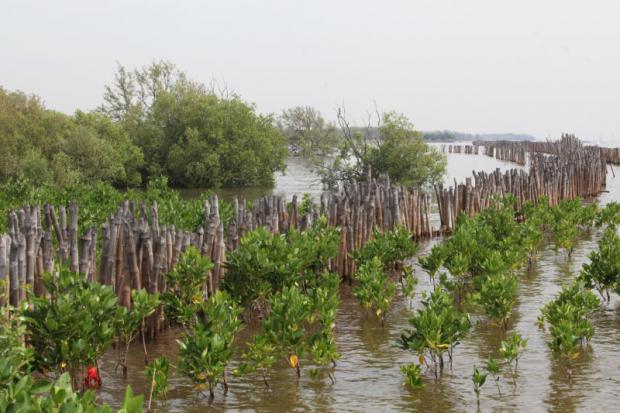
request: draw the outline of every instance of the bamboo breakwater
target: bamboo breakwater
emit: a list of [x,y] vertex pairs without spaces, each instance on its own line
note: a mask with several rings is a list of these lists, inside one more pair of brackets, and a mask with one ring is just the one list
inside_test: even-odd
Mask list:
[[441,149],[442,153],[449,153],[462,154],[460,153],[466,154],[470,154],[479,155],[479,145],[448,145],[446,148],[446,145],[442,145]]
[[[583,146],[574,136],[564,135],[560,141],[554,142],[555,154],[551,156],[541,153],[530,152],[530,160],[529,173],[522,169],[512,169],[502,173],[498,168],[494,173],[473,172],[473,183],[471,177],[459,185],[455,180],[455,186],[447,189],[440,185],[435,188],[441,224],[440,232],[449,232],[453,229],[456,218],[461,212],[472,216],[491,205],[494,198],[512,194],[516,199],[516,207],[521,208],[527,201],[537,204],[544,196],[552,206],[564,199],[587,198],[597,196],[606,187],[606,161],[597,147]],[[494,146],[496,153],[499,146]]]
[[[290,204],[281,196],[266,196],[251,203],[234,198],[232,218],[226,223],[221,220],[218,196],[213,196],[204,204],[202,225],[191,232],[159,223],[157,203],[136,205],[127,201],[121,204],[115,214],[99,226],[93,226],[80,236],[78,232],[78,205],[74,201],[67,206],[26,206],[8,213],[9,233],[0,236],[0,282],[5,283],[5,295],[0,296],[0,304],[18,305],[31,289],[36,295],[44,294],[42,274],[53,271],[56,263],[67,263],[70,270],[82,273],[86,280],[112,286],[118,297],[119,305],[131,306],[131,290],[144,288],[151,293],[166,291],[165,274],[173,269],[183,251],[192,245],[214,263],[205,287],[206,296],[217,290],[226,272],[226,256],[237,248],[245,234],[260,227],[279,235],[292,228],[305,230],[321,215],[326,215],[328,226],[340,228],[340,243],[338,255],[329,262],[331,270],[337,272],[343,280],[352,281],[356,268],[350,254],[372,238],[374,230],[385,231],[400,225],[406,226],[416,241],[450,233],[459,214],[465,213],[472,216],[492,205],[493,199],[510,193],[515,196],[518,208],[528,201],[537,203],[544,195],[553,206],[563,199],[595,196],[604,189],[606,182],[606,161],[598,148],[584,147],[578,141],[562,138],[554,155],[531,153],[529,171],[514,169],[504,172],[474,172],[473,177],[448,188],[438,185],[434,190],[440,225],[437,229],[431,223],[432,193],[393,184],[387,176],[344,184],[337,192],[323,194],[307,213],[300,214],[296,195]],[[166,325],[161,308],[149,321],[147,330],[152,337]]]
[[[8,214],[9,233],[0,236],[0,280],[4,280],[6,295],[0,296],[0,303],[16,306],[27,298],[27,291],[32,290],[35,295],[45,294],[41,276],[46,272],[53,272],[56,263],[65,263],[71,271],[83,273],[86,280],[112,286],[118,297],[119,305],[131,306],[131,290],[145,288],[150,293],[166,291],[165,274],[174,268],[181,254],[191,245],[210,258],[215,267],[209,273],[205,292],[207,296],[217,290],[226,270],[225,264],[227,254],[236,249],[240,241],[247,232],[262,226],[273,233],[284,233],[291,228],[303,230],[322,214],[326,215],[329,227],[339,227],[341,236],[339,252],[329,265],[345,279],[351,280],[356,268],[350,254],[370,239],[375,228],[384,231],[403,224],[417,239],[427,238],[438,234],[431,226],[431,194],[391,184],[388,177],[345,185],[338,193],[326,194],[306,214],[300,214],[296,196],[289,205],[283,197],[270,196],[254,201],[251,209],[247,200],[233,200],[233,216],[227,224],[221,221],[218,196],[213,196],[204,205],[203,225],[192,232],[159,224],[157,203],[137,206],[127,201],[122,203],[115,214],[99,227],[92,227],[78,237],[78,204],[74,202],[56,209],[53,205],[23,207]],[[154,335],[164,324],[162,312],[149,325],[150,334]]]
[[584,145],[573,135],[563,134],[560,141],[474,141],[472,145],[477,146],[481,146],[485,148],[485,154],[489,156],[494,156],[498,159],[519,163],[515,160],[511,159],[511,152],[522,154],[526,152],[533,153],[540,153],[559,156],[560,151],[567,149],[572,150],[577,147],[590,151],[598,151],[600,157],[608,163],[620,165],[620,148],[613,148],[601,147],[590,145]]

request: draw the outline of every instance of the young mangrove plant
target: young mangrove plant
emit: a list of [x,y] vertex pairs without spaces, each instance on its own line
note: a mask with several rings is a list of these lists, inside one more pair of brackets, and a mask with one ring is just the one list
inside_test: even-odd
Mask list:
[[185,333],[178,342],[180,347],[179,356],[179,371],[192,380],[198,392],[208,388],[210,397],[213,398],[215,386],[222,380],[226,391],[227,390],[226,367],[233,353],[233,343],[235,335],[241,328],[239,317],[242,311],[232,299],[224,292],[218,291],[210,297],[208,301],[202,304],[200,313],[204,315],[196,317],[193,330]]
[[26,341],[34,350],[33,367],[40,371],[51,372],[58,376],[66,371],[70,374],[72,387],[76,390],[91,387],[99,387],[101,383],[98,370],[98,360],[111,344],[115,336],[114,324],[115,320],[117,299],[111,287],[84,281],[83,275],[71,272],[61,267],[57,277],[47,273],[43,275],[43,283],[48,294],[37,297],[31,294],[30,299],[31,305],[23,310],[24,321],[27,328]]
[[180,257],[173,270],[166,274],[166,291],[160,294],[166,315],[169,319],[177,323],[187,331],[190,329],[195,319],[195,315],[198,308],[205,300],[205,290],[207,283],[209,272],[213,266],[208,257],[203,257],[195,247],[190,246]]
[[453,301],[449,294],[441,288],[436,288],[431,294],[429,298],[423,300],[423,308],[418,310],[414,316],[409,321],[413,328],[402,334],[399,343],[402,348],[415,352],[420,358],[421,363],[429,365],[428,358],[432,366],[437,378],[444,367],[444,354],[447,353],[451,363],[454,348],[470,329],[469,317],[455,308]]
[[405,384],[411,388],[418,389],[424,387],[424,383],[422,379],[422,373],[420,365],[416,364],[407,364],[400,367],[401,372],[405,377]]
[[501,390],[499,384],[500,377],[499,372],[500,371],[499,366],[497,362],[492,356],[493,355],[489,355],[488,359],[487,359],[485,367],[487,372],[494,380],[499,394],[501,395]]
[[373,232],[373,238],[352,254],[354,259],[359,263],[367,262],[376,257],[380,260],[386,270],[400,270],[401,266],[405,259],[412,257],[417,252],[418,246],[412,240],[412,235],[404,226],[398,226],[393,229],[382,233],[379,229],[375,228]]
[[499,354],[509,367],[513,379],[513,383],[516,383],[516,377],[518,366],[518,362],[523,350],[525,350],[527,343],[527,339],[523,339],[520,334],[516,332],[512,332],[506,340],[502,340],[500,344]]
[[502,326],[504,330],[507,329],[509,320],[515,303],[518,284],[517,277],[513,274],[499,273],[490,275],[483,279],[477,296],[479,304],[483,307],[486,313],[493,321]]
[[358,269],[355,275],[356,284],[353,290],[353,293],[364,309],[368,310],[372,309],[375,314],[384,322],[386,314],[395,295],[396,289],[396,285],[388,276],[381,261],[378,257],[373,257],[371,260],[363,262]]
[[[268,388],[267,374],[277,360],[282,360],[295,370],[298,377],[301,373],[300,360],[304,353],[308,352],[314,364],[320,366],[334,365],[339,357],[334,340],[334,331],[336,324],[336,317],[339,300],[338,296],[339,278],[337,274],[325,273],[318,280],[316,286],[305,293],[296,284],[285,287],[279,292],[272,294],[269,300],[270,312],[261,324],[261,332],[254,337],[247,350],[242,356],[243,361],[235,373],[257,372],[261,375],[264,382]],[[335,380],[331,371],[327,371],[332,384]]]
[[583,233],[591,228],[595,221],[597,208],[595,204],[584,206],[579,198],[572,200],[561,200],[557,207],[548,209],[551,220],[550,226],[554,248],[556,252],[561,249],[565,250],[569,259],[570,259],[579,238]]
[[123,375],[127,376],[127,356],[131,344],[139,334],[141,334],[145,360],[145,364],[148,364],[148,357],[146,351],[146,347],[144,333],[144,319],[152,314],[156,309],[159,304],[159,299],[158,294],[150,294],[144,289],[140,290],[132,290],[131,295],[131,309],[121,306],[117,307],[117,312],[115,320],[116,331],[119,339],[124,345],[122,352],[119,346],[119,358],[117,364],[117,368],[122,365]]
[[154,398],[165,400],[168,392],[168,379],[170,364],[166,357],[162,356],[157,358],[147,366],[145,373],[146,378],[149,380],[150,384],[149,396],[147,404],[147,411],[152,411],[152,403]]
[[418,282],[418,279],[414,276],[413,272],[413,268],[410,266],[403,266],[403,274],[400,281],[402,293],[405,298],[409,299],[413,299]]
[[542,310],[541,322],[547,322],[550,326],[551,339],[548,343],[554,355],[559,358],[563,368],[568,376],[572,376],[572,362],[580,356],[584,343],[590,340],[594,333],[594,327],[591,321],[592,314],[600,307],[600,302],[596,295],[589,290],[585,288],[583,281],[577,280],[569,287],[564,287],[555,300],[545,305]]
[[[334,334],[337,312],[340,302],[338,295],[340,279],[337,274],[325,273],[321,279],[320,285],[309,293],[312,311],[308,321],[317,325],[318,331],[309,338],[309,351],[315,364],[319,366],[325,366],[331,364],[335,367],[336,361],[340,356],[336,348]],[[331,371],[328,371],[328,375],[333,384],[335,379]]]
[[261,227],[247,234],[240,242],[239,247],[229,255],[226,265],[227,271],[222,287],[247,308],[261,308],[259,301],[263,300],[271,294],[281,291],[284,286],[289,286],[295,283],[305,292],[314,286],[328,267],[329,260],[337,255],[340,237],[338,229],[328,228],[324,217],[313,223],[312,227],[302,232],[293,229],[286,234],[274,234]]
[[474,387],[474,389],[476,396],[478,406],[480,403],[480,394],[482,387],[485,383],[486,382],[487,374],[480,372],[476,366],[474,365],[473,369],[472,380]]
[[584,283],[587,288],[593,288],[598,291],[603,300],[610,302],[610,289],[620,294],[620,238],[617,233],[617,229],[615,225],[610,225],[605,231],[604,236],[598,241],[598,250],[592,251],[589,256],[591,262],[583,265],[581,273],[579,277]]

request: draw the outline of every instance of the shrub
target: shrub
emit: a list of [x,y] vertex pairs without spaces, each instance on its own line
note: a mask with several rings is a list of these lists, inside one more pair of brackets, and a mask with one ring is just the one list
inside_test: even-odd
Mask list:
[[23,311],[24,319],[27,330],[27,342],[34,350],[34,367],[41,371],[49,371],[59,374],[66,371],[71,375],[73,389],[86,386],[80,380],[88,367],[97,365],[98,360],[111,344],[115,336],[114,325],[117,299],[111,287],[84,281],[82,275],[61,268],[57,278],[48,273],[43,275],[43,283],[48,293],[47,296],[36,297],[30,294],[31,306]]

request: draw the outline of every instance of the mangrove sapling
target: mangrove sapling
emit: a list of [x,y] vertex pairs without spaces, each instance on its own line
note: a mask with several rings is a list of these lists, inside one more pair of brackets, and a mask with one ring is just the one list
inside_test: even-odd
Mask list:
[[512,313],[512,309],[515,303],[518,284],[517,278],[512,274],[501,273],[491,275],[487,277],[482,281],[478,295],[478,301],[482,306],[489,317],[494,321],[500,325],[506,330],[508,326],[508,322]]
[[598,250],[592,251],[589,256],[591,262],[583,265],[579,278],[584,281],[585,286],[589,288],[595,288],[599,293],[603,300],[610,302],[610,290],[614,290],[620,294],[620,242],[615,225],[610,225],[605,231],[604,236],[598,241]]
[[[410,300],[415,296],[415,290],[418,283],[418,279],[414,276],[412,267],[407,265],[403,267],[403,274],[400,281],[401,283],[401,287],[402,293],[404,297]],[[411,306],[411,300],[410,303]]]
[[359,263],[367,262],[376,257],[380,260],[386,270],[399,269],[405,259],[412,257],[417,252],[418,246],[412,240],[412,234],[403,226],[398,226],[393,229],[383,233],[376,227],[373,232],[373,238],[352,254],[355,260]]
[[153,398],[166,399],[168,388],[168,377],[170,365],[166,357],[162,356],[157,358],[147,366],[145,373],[147,379],[149,380],[150,384],[149,396],[147,404],[147,411],[150,412],[152,408],[152,404]]
[[[55,381],[37,380],[22,371],[23,366],[15,365],[11,358],[0,357],[0,405],[3,412],[21,412],[38,413],[63,412],[108,413],[112,413],[111,407],[107,405],[102,405],[97,402],[96,393],[91,390],[87,390],[83,392],[78,392],[73,389],[71,383],[71,378],[68,373],[63,373]],[[116,413],[142,413],[143,396],[134,396],[130,386],[126,390],[122,405]]]
[[262,227],[245,235],[236,250],[231,253],[226,264],[227,271],[222,287],[246,307],[250,308],[262,294],[264,296],[281,291],[283,287],[297,283],[304,293],[313,287],[324,271],[328,269],[329,260],[337,255],[340,238],[338,229],[328,228],[326,219],[322,217],[314,222],[312,226],[305,231],[292,230],[285,234],[273,234]]
[[208,257],[202,256],[196,247],[190,246],[180,257],[173,270],[166,274],[166,291],[161,293],[160,297],[164,305],[166,316],[184,328],[187,333],[194,322],[197,309],[204,301],[205,297],[205,287],[207,282],[208,272],[214,267]]
[[516,375],[518,366],[518,362],[522,352],[526,347],[527,343],[527,339],[523,339],[520,334],[516,332],[512,332],[507,340],[503,340],[500,345],[499,354],[509,367],[513,380],[513,384],[516,384]]
[[396,291],[396,284],[386,275],[382,262],[377,256],[368,261],[363,262],[358,269],[355,275],[356,284],[353,289],[353,293],[364,309],[368,310],[372,308],[375,314],[384,322],[386,314],[389,308]]
[[[314,363],[320,366],[331,364],[335,367],[336,361],[340,356],[337,351],[335,343],[334,332],[336,321],[337,310],[340,303],[338,295],[340,278],[337,274],[326,273],[321,277],[320,286],[309,292],[312,309],[312,313],[309,318],[308,322],[318,324],[318,331],[310,337],[308,347]],[[335,379],[331,371],[328,371],[328,375],[333,384]]]
[[420,361],[428,366],[427,358],[431,360],[436,379],[444,368],[444,353],[447,353],[451,363],[454,346],[459,344],[463,336],[468,332],[471,325],[468,316],[455,308],[453,301],[449,294],[441,288],[436,288],[431,294],[430,298],[422,300],[423,305],[409,321],[413,328],[402,333],[399,343],[400,347],[416,352],[420,357]]
[[600,227],[604,225],[612,225],[616,226],[620,225],[620,203],[614,201],[606,204],[604,208],[599,209],[594,222],[597,227]]
[[144,319],[152,314],[156,309],[159,304],[159,299],[158,294],[150,294],[144,289],[141,290],[132,290],[131,295],[132,300],[130,309],[121,306],[117,308],[117,312],[115,322],[117,334],[124,347],[123,351],[119,355],[119,359],[116,367],[122,366],[123,375],[127,376],[127,356],[131,344],[140,333],[142,337],[145,361],[148,365],[148,358],[144,341]]
[[214,398],[214,387],[223,379],[225,390],[227,389],[226,374],[226,367],[233,353],[233,342],[235,334],[241,329],[241,323],[238,318],[242,311],[232,299],[224,292],[218,291],[209,298],[207,302],[203,303],[200,313],[204,314],[204,317],[196,316],[193,331],[184,333],[182,337],[178,342],[180,347],[179,356],[179,370],[185,375],[192,380],[199,392],[208,387],[210,397]]
[[[27,328],[26,343],[34,349],[34,368],[40,371],[51,372],[58,376],[64,372],[70,373],[72,386],[76,390],[91,386],[100,386],[101,383],[97,367],[99,359],[111,344],[115,336],[114,324],[117,298],[111,287],[84,281],[83,275],[71,272],[61,266],[56,277],[47,272],[43,276],[43,283],[48,294],[40,297],[29,295],[31,305],[23,310],[24,322]],[[81,382],[88,368],[93,375],[93,380]]]
[[594,327],[590,319],[592,315],[600,306],[600,302],[596,295],[585,288],[583,281],[578,280],[569,287],[564,287],[555,300],[545,305],[542,310],[541,322],[546,321],[550,326],[551,339],[548,343],[554,355],[559,358],[566,373],[570,377],[572,373],[572,362],[580,356],[584,343],[590,340],[594,333]]
[[444,255],[446,249],[443,244],[436,244],[432,249],[430,254],[426,256],[418,258],[419,263],[422,268],[429,274],[429,278],[434,289],[436,286],[436,282],[435,278],[437,273],[443,264],[445,258]]
[[487,374],[481,373],[475,365],[474,365],[473,369],[472,380],[474,387],[474,389],[476,396],[478,406],[480,403],[480,394],[482,386],[486,383]]
[[260,374],[266,387],[270,388],[267,378],[267,374],[273,366],[276,360],[276,345],[270,341],[269,337],[259,334],[254,336],[253,341],[249,343],[248,348],[242,355],[243,361],[234,372],[236,376],[239,375],[251,372],[256,372]]
[[568,258],[570,259],[579,237],[584,231],[589,229],[594,223],[596,215],[596,205],[584,207],[578,198],[573,200],[562,200],[556,208],[549,208],[551,219],[551,227],[554,245],[554,249],[556,252],[560,249],[564,249],[567,253]]
[[267,387],[269,387],[265,376],[278,358],[284,358],[289,366],[295,370],[299,378],[301,374],[299,360],[307,345],[305,340],[306,334],[306,325],[312,314],[312,305],[308,296],[303,294],[297,285],[291,285],[272,295],[269,301],[271,310],[268,316],[261,323],[261,332],[255,336],[253,342],[243,356],[244,361],[236,372],[240,374],[247,372],[260,372]]
[[407,364],[400,367],[401,372],[406,378],[405,384],[414,389],[418,389],[424,387],[424,383],[422,379],[422,373],[420,365],[416,364]]
[[498,394],[502,395],[501,394],[501,390],[499,384],[500,377],[499,372],[499,366],[495,359],[490,354],[486,362],[486,366],[485,366],[488,373],[489,374],[493,377],[498,390]]

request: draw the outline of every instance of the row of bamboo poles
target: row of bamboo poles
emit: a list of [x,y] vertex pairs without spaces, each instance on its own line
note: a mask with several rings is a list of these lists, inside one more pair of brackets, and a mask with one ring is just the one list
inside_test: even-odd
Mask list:
[[[86,280],[112,286],[118,297],[119,305],[131,307],[131,290],[144,288],[151,293],[166,291],[165,274],[173,269],[183,251],[192,244],[214,263],[214,269],[209,272],[205,296],[217,290],[226,270],[225,265],[227,254],[236,249],[242,237],[248,232],[262,226],[274,233],[284,233],[292,227],[303,231],[321,214],[326,214],[329,226],[341,228],[341,241],[339,253],[332,263],[332,269],[350,280],[355,269],[349,254],[371,238],[373,229],[387,230],[397,225],[405,225],[418,239],[435,235],[430,223],[431,195],[393,184],[387,177],[346,185],[337,193],[322,196],[319,204],[314,206],[306,213],[300,214],[296,196],[289,205],[283,197],[271,196],[255,200],[251,209],[245,200],[233,200],[233,216],[227,224],[221,220],[217,195],[204,204],[203,225],[194,231],[179,230],[172,226],[160,225],[157,204],[137,206],[128,202],[121,204],[116,213],[98,227],[92,227],[78,237],[78,218],[79,206],[74,202],[67,207],[60,206],[57,211],[53,205],[26,207],[9,213],[9,233],[0,237],[0,278],[6,286],[4,294],[0,295],[0,304],[8,303],[15,306],[26,299],[28,290],[37,295],[45,293],[42,282],[44,272],[53,272],[57,263],[64,263],[71,271],[83,273]],[[161,313],[149,323],[149,332],[154,335],[165,324]]]
[[[57,211],[52,205],[24,207],[8,214],[9,234],[0,235],[0,282],[5,284],[5,295],[0,295],[0,304],[8,303],[15,306],[25,299],[29,289],[36,294],[45,294],[41,280],[44,273],[53,271],[56,263],[65,263],[73,271],[83,273],[86,280],[112,286],[121,305],[131,306],[130,290],[143,288],[152,293],[166,291],[165,274],[174,268],[184,250],[193,245],[214,263],[205,286],[205,296],[217,290],[226,271],[226,256],[237,248],[244,235],[261,226],[276,234],[284,233],[292,228],[303,230],[321,215],[325,215],[329,226],[340,228],[340,245],[338,255],[331,263],[332,270],[338,272],[343,280],[351,280],[356,269],[350,254],[372,238],[374,230],[385,231],[397,225],[404,225],[416,240],[428,238],[448,233],[453,229],[456,218],[462,211],[472,216],[490,206],[494,197],[512,193],[520,206],[527,201],[536,202],[545,195],[553,205],[564,199],[595,196],[606,186],[606,165],[599,149],[582,146],[577,140],[563,138],[557,145],[555,156],[536,153],[531,154],[529,171],[514,169],[503,173],[498,170],[491,173],[479,172],[450,188],[434,187],[441,227],[433,228],[431,213],[433,202],[430,193],[394,184],[385,176],[377,179],[367,176],[365,181],[346,183],[337,192],[326,193],[305,213],[300,213],[296,196],[289,205],[283,197],[267,196],[250,203],[234,198],[232,218],[227,222],[222,222],[217,195],[205,202],[202,225],[191,232],[159,223],[157,203],[147,206],[124,202],[110,218],[98,227],[92,226],[80,237],[78,233],[78,205],[59,206]],[[149,320],[148,331],[152,336],[166,324],[161,311]]]
[[[516,207],[519,208],[526,202],[538,203],[543,196],[552,205],[556,205],[563,199],[587,198],[596,196],[605,189],[607,168],[606,161],[600,154],[599,148],[584,146],[572,136],[564,136],[561,141],[554,142],[556,154],[548,157],[547,152],[541,153],[531,152],[529,159],[529,172],[522,169],[512,169],[502,173],[498,168],[494,173],[473,172],[474,181],[470,178],[459,185],[455,180],[455,186],[447,189],[440,185],[435,188],[439,211],[442,232],[451,232],[457,217],[461,212],[472,216],[491,205],[494,198],[503,196],[510,193],[516,197]],[[497,152],[499,146],[491,146]]]
[[441,145],[441,153],[469,154],[479,155],[479,149],[480,145]]

